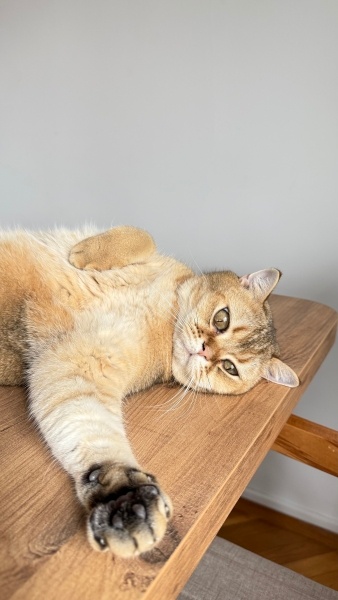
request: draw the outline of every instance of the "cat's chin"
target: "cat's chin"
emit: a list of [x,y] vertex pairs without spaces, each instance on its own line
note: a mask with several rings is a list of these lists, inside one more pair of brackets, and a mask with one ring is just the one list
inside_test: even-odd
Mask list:
[[173,359],[172,368],[172,373],[176,381],[188,389],[206,392],[206,391],[210,392],[212,390],[204,388],[199,382],[198,384],[199,378],[197,374],[198,368],[196,364],[194,369],[193,363],[202,360],[199,356],[195,355],[191,355],[188,351],[185,363],[180,360],[180,361]]
[[[187,369],[182,366],[182,362],[173,356],[172,367],[172,373],[173,375],[175,380],[182,385],[186,386],[187,387],[194,387],[190,384],[192,384],[191,377],[189,378],[187,375],[186,370]],[[188,363],[190,354],[189,356],[188,354],[186,361],[186,365]]]
[[172,372],[176,380],[183,385],[189,387],[193,387],[192,384],[194,379],[191,362],[192,355],[190,350],[181,338],[177,338],[174,343],[173,355],[172,364]]

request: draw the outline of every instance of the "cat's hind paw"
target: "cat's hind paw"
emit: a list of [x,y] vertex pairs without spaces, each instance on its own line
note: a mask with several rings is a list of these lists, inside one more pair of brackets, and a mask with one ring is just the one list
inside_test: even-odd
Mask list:
[[130,226],[120,226],[111,229],[103,233],[92,236],[81,241],[72,248],[69,255],[69,261],[74,267],[84,270],[94,270],[101,271],[124,267],[132,264],[145,262],[156,250],[155,244],[151,236],[143,230]]
[[[93,505],[89,513],[87,521],[87,532],[91,546],[96,550],[105,551],[109,550],[118,556],[125,557],[133,557],[148,551],[158,544],[165,534],[168,521],[172,513],[171,501],[161,490],[154,477],[136,469],[125,469],[128,481],[124,481],[118,489],[108,489],[111,487],[100,484],[98,470],[92,472],[92,481],[96,487],[103,488],[92,495],[92,501]],[[107,475],[100,479],[104,482],[110,479]],[[97,483],[93,482],[97,475]]]

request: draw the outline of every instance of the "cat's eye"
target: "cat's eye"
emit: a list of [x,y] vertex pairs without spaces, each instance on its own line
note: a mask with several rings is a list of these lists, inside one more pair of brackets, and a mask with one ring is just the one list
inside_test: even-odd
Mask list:
[[225,332],[228,328],[230,324],[230,316],[228,308],[223,308],[216,313],[213,319],[213,324],[217,330],[217,331],[221,333]]
[[223,369],[228,373],[233,376],[239,376],[237,369],[233,363],[228,359],[227,359],[223,361]]

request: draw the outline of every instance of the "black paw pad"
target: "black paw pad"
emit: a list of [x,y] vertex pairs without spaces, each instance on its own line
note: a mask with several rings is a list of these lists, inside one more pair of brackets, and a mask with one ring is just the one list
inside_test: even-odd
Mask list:
[[[145,484],[138,487],[128,489],[124,488],[104,498],[93,507],[89,519],[89,525],[94,539],[97,543],[99,548],[103,550],[112,545],[112,541],[121,543],[130,540],[136,552],[140,552],[139,542],[147,538],[151,540],[152,545],[157,541],[158,537],[155,531],[157,526],[158,519],[166,520],[170,516],[170,511],[163,499],[157,486],[150,484]],[[162,517],[159,516],[159,502],[162,507]]]
[[90,484],[91,485],[97,485],[99,482],[99,478],[101,471],[101,465],[92,465],[90,469],[83,475],[82,480],[83,484],[86,485]]

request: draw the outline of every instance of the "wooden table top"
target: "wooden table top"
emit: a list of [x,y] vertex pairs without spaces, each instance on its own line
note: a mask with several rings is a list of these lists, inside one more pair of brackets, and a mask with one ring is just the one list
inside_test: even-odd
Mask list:
[[271,302],[283,359],[300,375],[301,387],[290,389],[263,381],[242,397],[232,397],[189,393],[179,407],[175,408],[177,388],[160,386],[134,396],[127,401],[125,412],[128,433],[137,456],[144,468],[156,474],[174,502],[174,516],[166,536],[157,550],[142,558],[123,560],[106,553],[102,554],[92,551],[86,540],[83,517],[69,478],[52,458],[27,415],[25,397],[22,388],[0,387],[0,453],[1,459],[0,494],[0,600],[87,600],[95,598],[101,600],[170,600],[176,598],[215,535],[257,469],[334,342],[337,322],[337,313],[328,307],[309,301],[274,295]]

